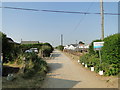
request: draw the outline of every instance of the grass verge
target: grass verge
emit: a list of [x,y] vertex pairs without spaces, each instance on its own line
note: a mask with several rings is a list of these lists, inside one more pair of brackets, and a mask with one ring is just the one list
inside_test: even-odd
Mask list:
[[43,82],[46,75],[47,74],[43,71],[39,72],[38,74],[38,72],[28,79],[24,78],[23,75],[24,74],[14,74],[15,79],[12,81],[8,81],[5,76],[4,78],[3,76],[2,81],[2,86],[3,90],[5,88],[40,88],[41,87]]

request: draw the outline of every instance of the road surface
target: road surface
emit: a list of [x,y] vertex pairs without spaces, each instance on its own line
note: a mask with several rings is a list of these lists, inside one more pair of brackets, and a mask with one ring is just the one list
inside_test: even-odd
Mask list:
[[54,59],[48,60],[47,61],[48,64],[50,68],[50,71],[49,71],[45,80],[43,84],[42,88],[108,88],[108,87],[110,88],[107,83],[106,80],[102,80],[96,76],[96,74],[88,70],[87,70],[77,63],[74,62],[69,58],[61,52],[56,50],[54,51],[52,57],[53,55]]

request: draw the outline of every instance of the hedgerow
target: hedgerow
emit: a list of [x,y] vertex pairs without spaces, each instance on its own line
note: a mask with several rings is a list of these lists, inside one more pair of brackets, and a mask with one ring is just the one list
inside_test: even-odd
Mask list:
[[104,45],[101,49],[101,55],[102,63],[100,64],[99,52],[98,51],[94,51],[93,44],[93,42],[98,42],[102,40],[94,40],[91,44],[89,48],[89,53],[80,57],[81,63],[83,62],[87,64],[89,68],[90,67],[94,66],[95,67],[95,71],[98,72],[99,70],[103,70],[104,71],[104,75],[110,76],[111,75],[116,75],[120,72],[119,67],[120,69],[120,63],[119,65],[120,61],[119,49],[120,47],[120,41],[119,37],[120,39],[120,34],[116,34],[109,36],[104,39],[103,42],[104,40]]
[[62,51],[63,51],[64,47],[65,46],[60,45],[55,48],[58,49]]

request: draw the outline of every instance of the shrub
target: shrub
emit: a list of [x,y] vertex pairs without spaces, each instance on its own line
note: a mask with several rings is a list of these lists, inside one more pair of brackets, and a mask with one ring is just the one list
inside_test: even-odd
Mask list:
[[120,61],[119,49],[120,47],[120,39],[118,39],[120,36],[120,34],[114,34],[116,35],[112,35],[104,39],[104,46],[101,51],[102,51],[102,59],[108,63],[111,64],[118,64]]
[[[15,61],[16,57],[17,58],[21,51],[19,48],[19,44],[15,43],[12,43],[15,42],[10,38],[8,38],[7,35],[1,32],[0,33],[0,42],[3,44],[0,44],[0,50],[1,52],[1,48],[2,46],[3,59],[3,63],[5,63],[11,61]],[[14,42],[8,42],[10,41],[8,40],[13,41]]]
[[55,48],[58,49],[62,51],[63,51],[64,47],[65,46],[60,45]]
[[24,53],[26,49],[27,50],[31,48],[36,48],[40,49],[43,44],[41,43],[37,44],[24,44],[20,45],[20,48]]
[[50,56],[50,52],[51,54],[53,50],[52,47],[51,47],[47,45],[43,45],[41,48],[41,51],[43,55],[43,57],[49,57]]
[[99,52],[95,51],[94,52],[93,43],[96,42],[100,42],[102,40],[96,40],[92,41],[92,42],[89,47],[89,54],[94,54]]
[[93,65],[95,67],[95,71],[98,72],[99,70],[103,70],[104,71],[104,75],[110,76],[111,75],[115,75],[119,74],[120,70],[119,71],[120,65],[120,58],[119,51],[120,45],[120,41],[119,37],[120,39],[120,34],[116,34],[112,35],[108,37],[107,37],[102,41],[104,41],[104,45],[101,49],[101,55],[102,63],[100,64],[99,56],[98,51],[94,51],[93,46],[93,42],[98,42],[102,40],[94,40],[91,44],[89,50],[89,54],[86,54],[81,57],[80,58],[81,62],[84,62],[88,64],[88,67],[91,67]]
[[31,77],[38,72],[43,72],[41,71],[46,72],[47,72],[47,65],[46,61],[43,60],[36,55],[36,53],[26,53],[25,56],[27,56],[26,61],[25,68],[25,72],[23,77],[26,78],[30,78]]

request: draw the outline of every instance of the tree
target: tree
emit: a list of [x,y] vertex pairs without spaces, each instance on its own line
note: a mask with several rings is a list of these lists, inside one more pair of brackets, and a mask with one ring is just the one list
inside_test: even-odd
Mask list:
[[[17,52],[20,52],[19,45],[15,43],[14,42],[12,39],[7,37],[7,35],[1,32],[0,33],[0,37],[1,41],[0,39],[1,42],[0,47],[2,47],[1,53],[2,51],[3,55],[3,63],[6,62],[10,61],[14,61],[15,59],[15,57],[16,59],[18,54],[20,54]],[[11,41],[13,42],[10,42]]]
[[81,41],[79,41],[79,44],[86,44]]
[[65,46],[60,45],[55,48],[58,49],[62,51],[63,51],[64,47]]

